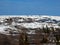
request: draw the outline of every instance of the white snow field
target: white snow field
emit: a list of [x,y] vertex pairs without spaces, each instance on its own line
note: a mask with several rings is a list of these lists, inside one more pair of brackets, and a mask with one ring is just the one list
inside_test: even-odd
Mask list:
[[[40,15],[26,16],[26,15],[24,16],[21,15],[21,16],[0,16],[0,21],[2,24],[0,24],[0,33],[7,34],[9,33],[9,31],[5,31],[6,28],[12,28],[13,29],[15,25],[19,25],[26,28],[43,28],[43,25],[46,28],[46,24],[48,27],[60,28],[60,26],[58,26],[58,23],[60,23],[60,16],[45,16],[44,14],[43,16],[39,16]],[[17,18],[19,17],[23,19],[17,19],[16,21],[18,21],[18,22],[13,21],[10,25],[7,25],[6,22],[4,22],[5,21],[5,19],[14,18],[14,17]],[[30,20],[28,18],[32,19],[33,22],[30,22],[30,23],[25,22],[27,21],[27,19]],[[56,20],[58,23],[54,23],[54,21],[52,21],[53,19]],[[23,22],[23,23],[18,23],[18,22]],[[47,21],[45,21],[47,19]],[[42,21],[44,21],[43,23]],[[52,19],[50,20],[50,19]],[[53,22],[51,23],[51,22]],[[44,19],[44,20],[43,20]],[[5,25],[4,25],[5,24]],[[31,32],[30,33],[31,33]]]

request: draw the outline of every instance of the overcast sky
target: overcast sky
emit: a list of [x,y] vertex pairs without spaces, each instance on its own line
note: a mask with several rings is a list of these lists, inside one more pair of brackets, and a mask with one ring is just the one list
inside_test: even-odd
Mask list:
[[9,14],[14,15],[22,15],[20,14],[25,15],[23,14],[27,15],[25,14],[29,15],[36,14],[49,15],[60,15],[60,0],[0,0],[0,15],[7,15],[5,14],[9,15],[7,14],[11,15]]

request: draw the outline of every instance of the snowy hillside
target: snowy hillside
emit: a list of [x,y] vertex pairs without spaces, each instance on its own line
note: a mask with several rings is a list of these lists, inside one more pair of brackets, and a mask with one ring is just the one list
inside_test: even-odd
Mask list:
[[[49,28],[52,27],[56,28],[60,28],[60,26],[58,25],[60,22],[60,16],[0,16],[0,33],[7,34],[5,33],[9,34],[9,31],[13,30],[11,31],[16,30],[14,32],[18,29],[24,28],[28,28],[26,29],[31,28],[32,29],[37,28],[41,28],[41,30],[44,26],[46,28],[47,25]],[[17,28],[15,27],[18,26]],[[7,32],[6,30],[7,28]]]

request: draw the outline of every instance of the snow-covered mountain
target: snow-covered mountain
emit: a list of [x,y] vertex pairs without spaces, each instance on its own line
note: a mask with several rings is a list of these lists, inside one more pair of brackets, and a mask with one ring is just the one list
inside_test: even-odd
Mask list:
[[[19,25],[21,24],[25,25],[28,24],[26,25],[31,25],[32,23],[32,26],[36,24],[37,27],[37,23],[39,25],[40,23],[40,25],[45,23],[46,24],[58,24],[60,21],[60,16],[0,16],[0,23],[4,24],[5,26],[6,24],[11,22],[12,25],[14,25],[14,22],[15,23]],[[10,20],[11,20],[11,21],[10,22]],[[13,23],[13,24],[12,24],[12,23]]]
[[[18,29],[22,29],[25,28],[23,29],[27,28],[27,29],[31,28],[32,29],[37,28],[41,28],[41,30],[44,26],[46,28],[47,25],[49,28],[52,27],[56,28],[60,28],[60,26],[58,25],[60,22],[60,16],[0,16],[0,32],[2,33],[3,31],[4,34],[9,33],[8,31],[12,30],[16,30],[15,31]],[[6,32],[7,31],[5,31],[6,29],[10,29]]]

